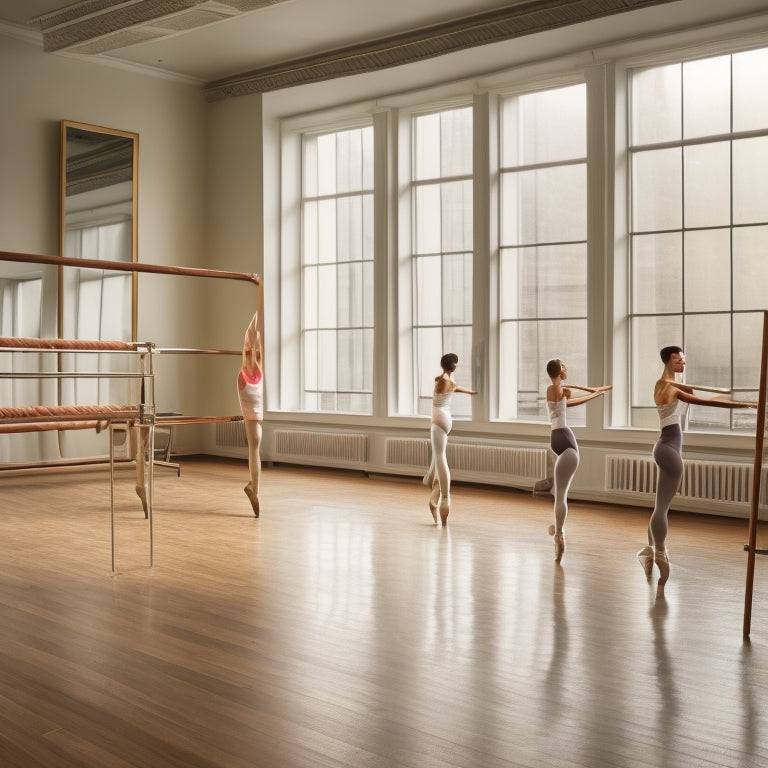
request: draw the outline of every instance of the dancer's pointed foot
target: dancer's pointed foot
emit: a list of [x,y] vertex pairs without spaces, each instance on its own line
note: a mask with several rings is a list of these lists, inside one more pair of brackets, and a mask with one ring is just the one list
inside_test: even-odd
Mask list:
[[259,516],[259,508],[260,508],[258,495],[255,492],[251,481],[244,487],[244,491],[248,497],[251,503],[255,517],[258,518]]
[[446,526],[447,522],[447,518],[449,514],[450,510],[450,501],[443,499],[439,506],[439,512],[442,526]]
[[670,566],[668,554],[666,549],[656,549],[655,560],[660,575],[659,577],[658,586],[662,588],[662,595],[663,593],[663,588],[669,577],[670,573]]
[[437,524],[438,520],[438,505],[440,498],[440,488],[438,479],[436,477],[432,484],[432,489],[429,501],[429,508],[435,523]]
[[565,544],[564,533],[563,531],[557,532],[555,525],[550,525],[548,529],[549,535],[553,536],[555,556],[555,560],[558,564],[560,562],[565,551]]
[[654,561],[654,550],[652,546],[647,546],[637,553],[637,557],[645,573],[647,579],[651,578]]
[[141,501],[145,517],[148,518],[148,511],[147,492],[146,487],[140,485],[136,485],[136,492]]

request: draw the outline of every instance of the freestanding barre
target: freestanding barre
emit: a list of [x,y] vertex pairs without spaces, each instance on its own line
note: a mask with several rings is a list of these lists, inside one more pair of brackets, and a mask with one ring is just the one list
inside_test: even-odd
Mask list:
[[[0,433],[17,433],[21,432],[94,428],[99,431],[106,426],[109,430],[111,552],[112,573],[116,572],[115,561],[114,469],[114,425],[123,424],[130,430],[135,424],[148,431],[150,447],[154,440],[154,385],[150,344],[121,342],[0,337],[0,351],[8,353],[53,353],[59,356],[63,353],[125,353],[139,356],[139,370],[133,373],[104,371],[90,372],[61,370],[32,372],[0,371],[0,379],[30,378],[39,379],[53,378],[59,380],[73,378],[100,379],[132,379],[140,382],[137,404],[45,405],[0,408]],[[151,495],[152,469],[150,464],[149,481],[150,497],[146,516],[149,522],[150,566],[153,566],[153,529]]]
[[749,636],[751,629],[751,619],[752,607],[757,536],[757,528],[761,487],[762,462],[763,458],[766,409],[766,386],[768,378],[768,312],[763,312],[763,323],[762,348],[756,427],[755,454],[753,468],[752,487],[748,539],[748,544],[744,547],[748,553],[745,595],[745,607],[743,625],[743,633],[745,637]]

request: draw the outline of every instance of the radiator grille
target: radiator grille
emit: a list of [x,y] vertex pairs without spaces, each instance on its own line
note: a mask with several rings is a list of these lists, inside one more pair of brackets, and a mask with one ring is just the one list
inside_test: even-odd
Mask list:
[[311,458],[321,460],[332,460],[356,463],[366,463],[368,456],[368,436],[364,433],[324,432],[304,430],[285,430],[275,432],[275,448],[276,454],[284,458]]
[[385,456],[387,464],[392,465],[426,468],[429,462],[430,441],[426,439],[402,438],[387,438],[385,445]]
[[[681,498],[738,503],[750,503],[753,471],[751,464],[685,459],[683,475],[678,493]],[[646,456],[607,455],[606,460],[606,490],[630,494],[655,495],[657,469],[654,460]],[[761,474],[760,504],[766,504],[767,490],[768,468],[763,467]]]
[[[548,477],[548,449],[541,447],[494,445],[466,441],[450,440],[448,446],[448,460],[453,476],[469,478],[474,475],[493,476],[514,483],[533,486]],[[426,470],[430,459],[430,443],[428,439],[420,438],[389,438],[386,442],[385,456],[387,464]]]
[[217,447],[247,448],[248,446],[244,423],[243,421],[217,423],[215,437]]

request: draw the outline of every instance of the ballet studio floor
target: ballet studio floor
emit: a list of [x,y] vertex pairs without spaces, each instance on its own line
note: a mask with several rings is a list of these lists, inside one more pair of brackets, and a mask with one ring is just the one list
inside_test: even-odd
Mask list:
[[743,638],[747,527],[746,520],[672,513],[669,545],[672,573],[664,599],[656,599],[656,576],[648,583],[634,555],[644,544],[649,510],[571,501],[564,560],[555,565],[550,536],[552,496],[455,484],[448,527],[435,526],[427,508],[427,490],[418,479],[368,477],[359,473],[279,466],[263,470],[260,519],[255,519],[242,488],[248,479],[245,461],[182,459],[180,476],[165,467],[155,471],[154,566],[149,566],[149,531],[128,470],[118,469],[115,490],[116,575],[111,572],[109,473],[105,470],[8,473],[0,478],[2,561],[0,569],[0,764],[5,768],[341,768],[744,767],[768,765],[768,563],[758,555],[750,639]]

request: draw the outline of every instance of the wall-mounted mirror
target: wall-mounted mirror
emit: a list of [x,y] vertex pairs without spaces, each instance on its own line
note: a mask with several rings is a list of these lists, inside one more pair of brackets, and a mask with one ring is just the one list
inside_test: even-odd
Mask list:
[[[64,257],[116,261],[137,261],[138,134],[70,121],[61,121],[60,253]],[[59,274],[59,336],[66,338],[136,341],[137,325],[137,273],[61,267]]]

